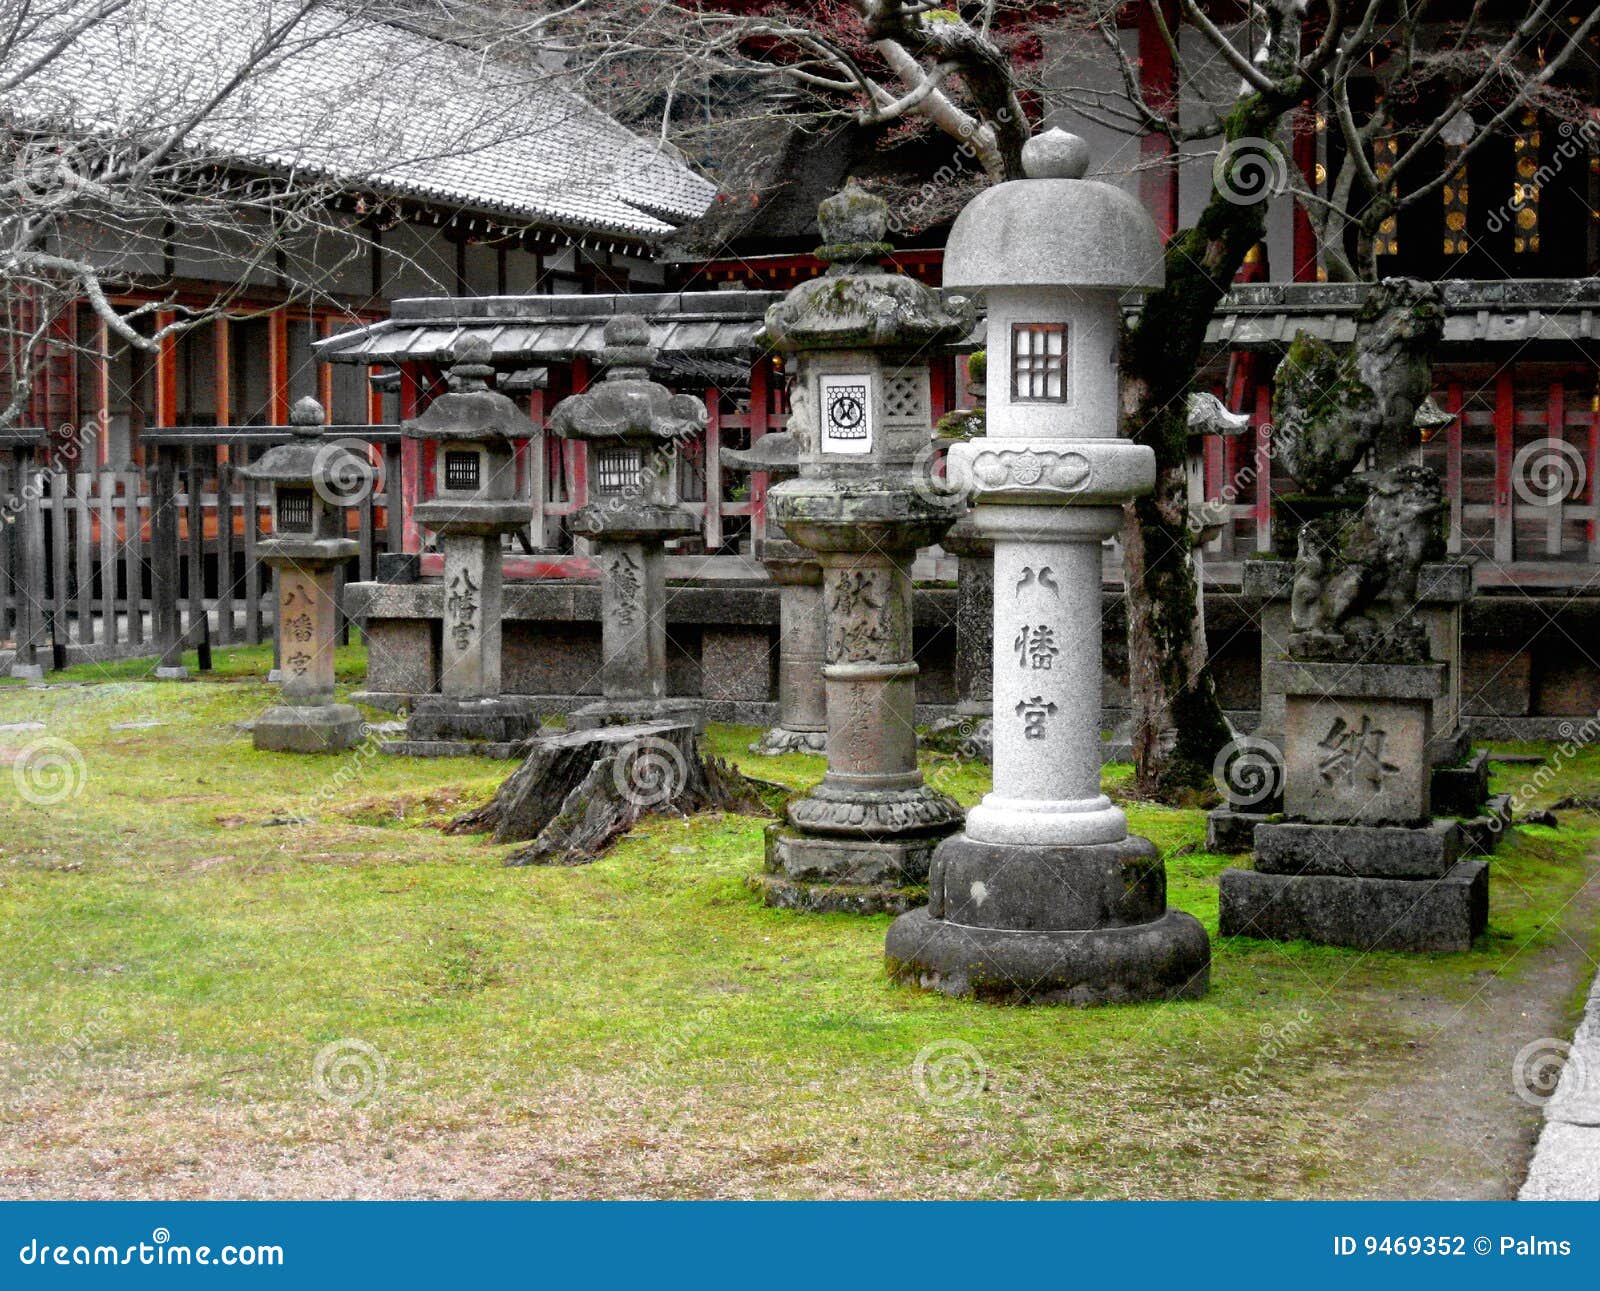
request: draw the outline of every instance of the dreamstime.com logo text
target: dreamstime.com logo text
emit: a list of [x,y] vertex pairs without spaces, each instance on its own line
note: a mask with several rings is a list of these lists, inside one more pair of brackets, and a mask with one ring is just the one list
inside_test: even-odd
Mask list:
[[191,1246],[171,1243],[169,1229],[156,1227],[148,1240],[128,1245],[61,1243],[35,1238],[19,1249],[18,1258],[21,1265],[36,1267],[118,1267],[261,1266],[282,1267],[286,1261],[282,1245],[250,1245],[226,1244],[216,1248],[206,1245]]

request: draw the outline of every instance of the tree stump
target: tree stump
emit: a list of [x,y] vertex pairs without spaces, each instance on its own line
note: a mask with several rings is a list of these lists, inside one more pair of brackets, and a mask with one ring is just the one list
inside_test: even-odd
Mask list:
[[506,865],[578,865],[595,860],[610,844],[646,815],[718,810],[765,816],[772,814],[753,782],[718,758],[703,756],[690,723],[649,723],[570,732],[531,740],[524,760],[485,806],[458,816],[444,830],[451,834],[491,832],[493,843],[532,841],[506,858]]

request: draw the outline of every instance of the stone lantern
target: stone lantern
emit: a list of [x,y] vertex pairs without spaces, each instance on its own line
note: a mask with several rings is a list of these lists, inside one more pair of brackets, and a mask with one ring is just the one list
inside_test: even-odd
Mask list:
[[677,482],[678,452],[707,425],[704,402],[690,394],[675,394],[648,376],[655,354],[646,320],[638,315],[618,315],[605,326],[604,378],[589,391],[563,399],[553,411],[549,427],[564,437],[589,441],[591,501],[571,517],[571,532],[594,542],[594,558],[602,573],[602,698],[578,709],[568,720],[573,730],[669,719],[701,721],[697,702],[667,697],[664,543],[696,532],[698,520],[679,505]]
[[1163,247],[1138,201],[1112,185],[1083,179],[1090,158],[1082,139],[1051,129],[1024,145],[1025,178],[988,189],[963,209],[951,232],[944,263],[947,285],[987,290],[987,435],[950,448],[948,474],[975,495],[974,526],[994,541],[994,790],[968,813],[964,831],[940,845],[929,878],[929,905],[897,918],[886,938],[890,972],[899,980],[951,994],[1020,1001],[1084,1004],[1198,996],[1208,985],[1209,943],[1198,920],[1167,907],[1164,865],[1150,841],[1128,835],[1125,816],[1100,790],[1102,542],[1120,528],[1123,503],[1154,486],[1153,451],[1118,438],[1120,291],[1163,282]]
[[[532,698],[501,693],[502,537],[529,524],[533,508],[519,496],[514,442],[537,437],[539,431],[505,395],[488,387],[494,373],[488,340],[469,336],[458,342],[448,377],[451,390],[435,399],[421,415],[402,424],[402,435],[434,444],[433,497],[415,507],[416,522],[436,533],[443,556],[443,621],[440,693],[419,699],[408,721],[406,746],[433,745],[440,753],[461,742],[509,745],[535,734],[540,726]],[[427,748],[403,747],[406,752],[428,752]]]
[[827,771],[821,783],[787,808],[788,821],[769,830],[763,887],[769,904],[817,910],[879,911],[908,909],[925,880],[934,845],[960,823],[960,806],[924,783],[916,758],[911,566],[918,548],[935,543],[961,513],[961,501],[916,488],[912,470],[930,442],[929,356],[965,336],[971,321],[950,310],[932,288],[877,266],[886,253],[887,208],[881,200],[849,186],[819,205],[826,275],[796,287],[767,311],[765,343],[789,356],[790,426],[799,443],[800,477],[779,484],[768,496],[769,511],[790,538],[815,553],[822,570],[826,639]]
[[[766,533],[756,542],[755,553],[780,591],[779,668],[779,722],[749,749],[764,756],[792,752],[822,753],[827,745],[826,699],[821,670],[825,652],[825,620],[821,587],[821,568],[812,554],[789,538],[769,515]],[[795,477],[799,471],[799,444],[791,431],[767,433],[748,450],[723,451],[721,461],[728,469],[766,472],[772,486]]]
[[336,631],[335,570],[358,553],[359,544],[346,536],[344,506],[337,502],[339,479],[348,479],[362,467],[346,447],[322,440],[325,411],[315,399],[303,398],[291,410],[292,441],[271,448],[242,475],[271,485],[272,537],[259,543],[259,555],[276,570],[278,598],[276,621],[282,702],[255,720],[251,731],[256,749],[296,752],[332,752],[349,748],[360,740],[363,720],[354,706],[334,702],[334,655]]

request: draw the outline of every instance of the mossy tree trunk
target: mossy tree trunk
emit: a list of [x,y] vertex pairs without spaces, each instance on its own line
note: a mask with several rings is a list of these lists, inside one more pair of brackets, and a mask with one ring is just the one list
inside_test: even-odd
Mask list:
[[[1133,747],[1139,792],[1169,801],[1210,784],[1213,760],[1232,735],[1215,690],[1201,614],[1187,504],[1187,403],[1202,357],[1205,329],[1252,247],[1264,237],[1267,201],[1242,204],[1228,199],[1215,188],[1195,226],[1177,232],[1166,247],[1166,285],[1150,294],[1127,336],[1122,357],[1123,433],[1156,451],[1157,480],[1154,492],[1127,505],[1123,533]],[[1297,101],[1292,89],[1282,96],[1256,95],[1242,100],[1226,122],[1226,141],[1268,137]]]

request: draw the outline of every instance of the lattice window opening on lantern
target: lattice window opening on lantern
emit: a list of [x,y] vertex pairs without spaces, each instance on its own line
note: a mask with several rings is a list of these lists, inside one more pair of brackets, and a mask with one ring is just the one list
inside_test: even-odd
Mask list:
[[312,528],[313,514],[312,493],[307,490],[280,490],[277,497],[277,518],[280,531],[289,532],[309,532]]
[[1066,344],[1066,325],[1057,323],[1041,324],[1019,324],[1012,327],[1012,399],[1021,402],[1065,402],[1067,398]]
[[884,420],[887,425],[900,426],[926,426],[931,424],[931,401],[926,370],[889,374],[884,383]]
[[641,455],[639,449],[625,446],[604,448],[598,451],[596,464],[598,492],[605,495],[617,495],[629,493],[639,487],[642,465]]
[[445,488],[452,491],[475,492],[481,488],[482,455],[474,451],[446,451],[444,455]]

